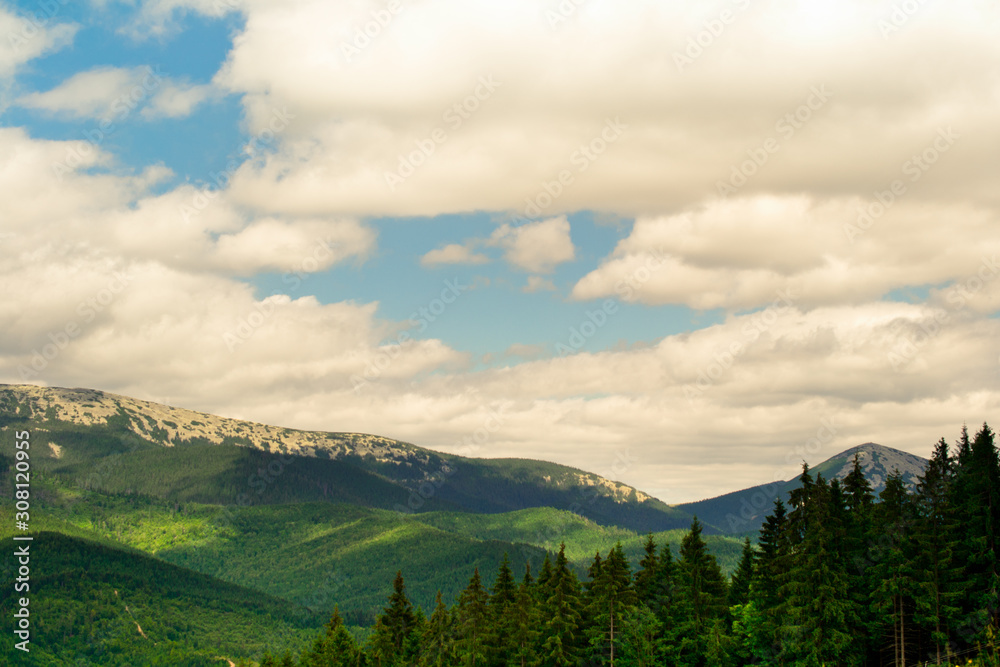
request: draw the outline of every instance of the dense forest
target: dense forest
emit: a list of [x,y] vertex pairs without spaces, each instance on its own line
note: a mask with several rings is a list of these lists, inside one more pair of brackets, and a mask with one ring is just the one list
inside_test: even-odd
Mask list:
[[439,599],[429,616],[409,602],[402,573],[397,574],[389,600],[364,643],[359,645],[336,610],[322,635],[300,654],[263,655],[260,667],[393,666],[556,666],[587,665],[725,667],[742,665],[825,666],[998,664],[998,543],[1000,527],[1000,465],[993,433],[986,423],[971,441],[964,427],[953,453],[943,438],[915,489],[908,489],[899,475],[891,475],[877,499],[856,458],[853,471],[842,480],[827,480],[803,466],[800,485],[785,504],[778,499],[754,546],[747,539],[740,566],[728,581],[707,548],[696,518],[675,556],[648,536],[644,555],[634,573],[620,543],[604,556],[597,552],[583,582],[569,566],[563,548],[537,571],[516,576],[505,557],[489,589],[477,570],[452,606]]

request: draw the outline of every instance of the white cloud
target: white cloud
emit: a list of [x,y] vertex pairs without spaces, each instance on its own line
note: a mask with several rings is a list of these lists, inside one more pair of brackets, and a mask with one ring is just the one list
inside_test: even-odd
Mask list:
[[427,266],[433,266],[443,264],[481,264],[489,262],[489,258],[482,254],[473,252],[473,250],[465,245],[452,243],[428,252],[421,259],[421,264]]
[[575,249],[570,236],[570,224],[565,216],[526,224],[516,227],[506,224],[497,229],[491,236],[490,243],[505,248],[504,257],[507,262],[520,269],[535,273],[549,273],[559,264],[575,259]]
[[[783,197],[761,196],[710,201],[667,216],[637,218],[632,231],[599,266],[579,280],[572,290],[572,297],[583,300],[614,296],[651,305],[682,304],[701,309],[722,308],[730,309],[753,308],[771,302],[780,290],[792,290],[799,304],[807,306],[859,303],[878,298],[896,288],[912,285],[938,284],[969,278],[984,258],[1000,253],[1000,240],[995,233],[1000,216],[994,209],[944,201],[921,201],[902,196],[878,218],[863,218],[861,210],[870,207],[871,201],[852,198],[817,198],[800,195]],[[980,300],[995,292],[988,288],[977,295]],[[948,239],[962,238],[957,246]]]
[[44,12],[16,14],[10,11],[5,6],[0,6],[0,34],[5,36],[0,42],[0,81],[13,76],[19,66],[50,51],[56,51],[70,44],[79,26],[71,23],[60,22],[58,15],[47,16]]
[[143,109],[142,114],[144,118],[156,118],[163,117],[174,118],[185,117],[191,114],[196,107],[211,97],[215,92],[212,85],[195,85],[188,83],[170,82],[161,86],[147,107]]
[[101,67],[77,73],[49,91],[32,93],[22,96],[17,102],[21,106],[79,118],[90,118],[110,122],[120,122],[141,107],[141,116],[146,119],[186,117],[199,105],[215,94],[212,85],[195,85],[185,81],[175,81],[165,75],[159,68],[146,66],[133,68]]
[[[609,0],[591,0],[555,31],[546,21],[546,5],[516,0],[499,7],[485,0],[442,0],[407,5],[348,62],[344,52],[381,3],[254,2],[246,7],[247,23],[216,83],[244,97],[250,119],[266,117],[269,109],[287,107],[297,115],[279,151],[264,164],[245,167],[233,191],[242,202],[270,210],[298,214],[420,215],[477,210],[524,212],[534,202],[546,203],[542,216],[590,208],[629,216],[670,212],[718,192],[718,185],[771,137],[778,147],[740,189],[741,194],[815,192],[823,195],[868,197],[897,177],[903,162],[924,149],[939,127],[950,125],[965,138],[914,189],[914,199],[961,196],[980,203],[996,203],[997,166],[986,147],[1000,137],[996,124],[998,81],[987,64],[1000,57],[1000,46],[994,38],[997,10],[972,1],[921,7],[921,14],[887,41],[878,31],[878,20],[893,9],[889,3],[842,2],[817,21],[814,2],[804,0],[745,11],[682,73],[674,58],[729,2],[707,3],[694,12],[679,4],[646,4],[641,11],[625,12]],[[385,176],[437,127],[448,136],[395,192],[387,188]],[[484,75],[502,83],[486,100],[472,106],[457,129],[445,119],[449,110],[471,98]],[[626,128],[616,136],[607,127],[616,117]],[[491,25],[486,33],[465,30],[468,25]],[[884,74],[920,70],[921,77]]]

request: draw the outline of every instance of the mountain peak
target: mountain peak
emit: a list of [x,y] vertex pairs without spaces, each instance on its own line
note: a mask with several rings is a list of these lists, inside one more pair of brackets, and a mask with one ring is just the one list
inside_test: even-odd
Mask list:
[[905,484],[911,487],[915,486],[927,463],[926,459],[903,451],[872,442],[868,442],[848,449],[828,459],[814,468],[814,472],[820,473],[828,479],[842,479],[848,475],[853,467],[853,458],[857,455],[863,471],[873,488],[874,493],[878,494],[885,486],[885,479],[895,470],[899,470]]

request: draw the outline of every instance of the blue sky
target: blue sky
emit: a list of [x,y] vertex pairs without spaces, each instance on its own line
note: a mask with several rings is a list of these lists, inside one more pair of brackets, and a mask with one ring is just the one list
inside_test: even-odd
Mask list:
[[[211,412],[300,428],[373,432],[452,452],[497,409],[506,421],[477,455],[540,457],[611,475],[674,503],[796,474],[788,459],[807,447],[817,461],[869,440],[926,455],[937,438],[989,417],[1000,405],[1000,284],[996,146],[1000,10],[969,0],[945,7],[927,3],[900,23],[890,2],[800,0],[789,3],[591,1],[573,6],[527,0],[427,0],[387,13],[383,2],[324,3],[305,0],[100,0],[60,4],[54,16],[32,19],[43,3],[0,1],[0,189],[9,195],[0,202],[1,381],[92,387]],[[717,35],[704,27],[734,5],[733,20]],[[410,321],[422,307],[441,310],[425,328]],[[466,286],[451,303],[437,302],[450,283]],[[521,220],[527,201],[544,201],[543,210]],[[626,453],[633,466],[609,471]],[[398,181],[401,160],[416,166]]]

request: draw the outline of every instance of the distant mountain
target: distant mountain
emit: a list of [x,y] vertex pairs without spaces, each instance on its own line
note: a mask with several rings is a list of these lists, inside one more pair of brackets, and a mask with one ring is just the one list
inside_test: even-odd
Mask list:
[[[325,500],[413,512],[447,509],[494,514],[538,506],[571,510],[600,524],[646,532],[688,527],[690,516],[630,486],[584,471],[548,462],[519,459],[477,459],[439,453],[407,443],[369,434],[302,431],[225,418],[89,389],[72,389],[23,385],[0,385],[0,426],[19,422],[34,422],[46,443],[44,466],[79,485],[116,492],[142,493],[167,498],[226,504],[248,501],[252,504]],[[100,474],[100,468],[114,467],[114,474]]]
[[[800,485],[797,477],[789,480],[760,485],[701,501],[677,505],[676,508],[697,515],[699,519],[728,534],[749,535],[756,533],[771,510],[775,499],[787,500],[789,492]],[[925,458],[870,442],[846,450],[812,467],[812,474],[822,474],[827,480],[844,478],[853,469],[853,457],[857,454],[866,478],[871,484],[876,495],[884,489],[886,477],[894,470],[898,470],[907,486],[915,486],[927,463]]]
[[[677,549],[692,517],[624,484],[561,465],[524,459],[485,460],[452,456],[374,435],[299,431],[223,418],[91,390],[0,385],[0,495],[11,495],[9,470],[14,461],[12,430],[31,430],[32,528],[106,547],[123,558],[149,559],[269,595],[324,617],[337,604],[350,622],[367,628],[384,603],[395,571],[403,570],[412,601],[430,611],[438,589],[451,602],[466,585],[474,567],[489,584],[505,552],[519,574],[528,563],[536,573],[546,555],[564,543],[572,566],[583,576],[596,550],[605,553],[619,541],[636,564],[646,532],[653,532],[658,543]],[[735,568],[742,547],[736,538],[706,534],[709,546],[726,572]],[[130,597],[141,593],[127,578],[119,582],[121,595]],[[178,595],[177,614],[189,603],[197,616],[201,602]],[[153,616],[148,622],[174,622]]]

